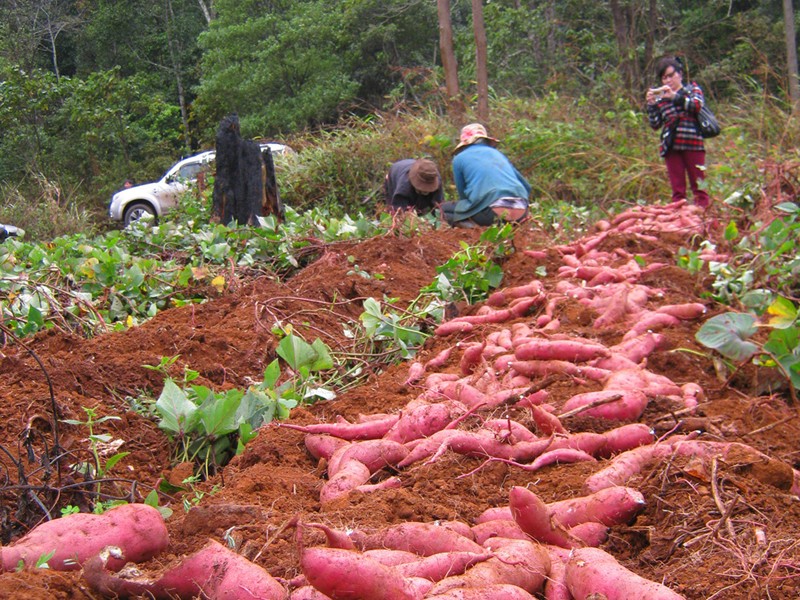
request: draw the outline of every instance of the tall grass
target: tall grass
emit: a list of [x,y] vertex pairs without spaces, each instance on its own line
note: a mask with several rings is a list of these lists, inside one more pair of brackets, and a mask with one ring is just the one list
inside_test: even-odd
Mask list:
[[49,179],[40,173],[34,173],[29,177],[26,189],[10,184],[0,186],[0,223],[14,225],[24,230],[25,239],[29,241],[48,241],[57,237],[81,232],[90,235],[98,232],[102,225],[102,216],[87,209],[73,190],[65,189],[56,181]]

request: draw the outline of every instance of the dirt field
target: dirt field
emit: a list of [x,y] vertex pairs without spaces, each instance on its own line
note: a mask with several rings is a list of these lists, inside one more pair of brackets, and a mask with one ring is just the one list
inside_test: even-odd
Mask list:
[[[435,269],[459,249],[459,241],[477,242],[478,230],[447,229],[408,239],[397,233],[363,242],[329,245],[301,273],[282,283],[269,279],[232,285],[226,294],[204,304],[167,310],[138,328],[85,340],[52,332],[29,341],[29,350],[6,344],[0,357],[0,444],[3,448],[2,541],[6,545],[46,517],[27,490],[42,483],[46,470],[26,459],[26,432],[38,457],[44,452],[43,439],[52,446],[54,405],[60,419],[84,419],[83,407],[96,407],[100,414],[121,416],[100,429],[124,441],[118,451],[131,452],[113,471],[117,477],[138,481],[134,494],[140,502],[162,477],[179,483],[187,474],[185,465],[170,465],[168,440],[154,422],[133,411],[127,399],[146,391],[158,397],[162,376],[141,366],[158,364],[161,357],[180,355],[175,374],[185,365],[200,372],[200,382],[217,389],[242,388],[261,378],[265,366],[276,357],[273,322],[290,323],[308,339],[319,337],[335,351],[348,349],[342,323],[359,318],[363,297],[394,297],[408,303],[435,277]],[[186,513],[180,496],[160,498],[175,511],[167,523],[172,542],[169,551],[141,568],[155,570],[200,548],[210,539],[235,542],[237,551],[285,581],[301,575],[294,529],[287,524],[295,517],[340,528],[372,530],[407,521],[457,520],[469,524],[487,508],[507,506],[512,486],[526,486],[547,503],[583,495],[586,478],[604,467],[608,460],[549,465],[536,471],[447,451],[428,465],[423,460],[404,468],[380,470],[372,482],[398,475],[403,486],[366,493],[355,491],[331,502],[320,503],[320,491],[326,480],[326,464],[311,457],[301,432],[269,425],[216,478],[196,488],[205,493],[186,496],[194,507]],[[800,597],[799,501],[791,492],[792,472],[776,475],[751,458],[730,454],[715,460],[678,456],[649,463],[625,484],[642,492],[647,506],[632,523],[613,526],[601,547],[638,575],[660,582],[689,599],[795,599]],[[698,383],[706,394],[693,414],[673,399],[654,395],[639,420],[653,427],[658,437],[699,431],[699,440],[741,442],[793,468],[799,465],[800,420],[780,382],[745,368],[729,381],[693,337],[703,319],[723,310],[703,297],[708,283],[674,266],[676,251],[714,221],[707,216],[699,226],[670,231],[652,225],[646,234],[608,233],[597,248],[619,257],[614,267],[629,262],[626,256],[637,255],[665,266],[641,272],[634,283],[662,290],[647,301],[647,308],[692,302],[706,303],[707,314],[660,330],[666,342],[646,359],[646,369],[679,385]],[[503,289],[539,279],[560,328],[548,332],[591,338],[609,347],[619,343],[632,325],[626,321],[598,328],[596,310],[556,290],[561,281],[582,282],[563,269],[565,251],[526,227],[514,239],[515,252],[503,265]],[[395,365],[335,399],[292,411],[292,423],[309,424],[399,411],[425,391],[425,377],[408,386],[409,363]],[[78,572],[39,571],[0,574],[0,597],[33,599],[98,598]],[[423,362],[452,346],[451,358],[436,371],[460,375],[463,349],[495,332],[524,324],[532,326],[547,308],[542,302],[524,316],[449,336],[431,336],[417,357]],[[601,382],[572,374],[554,374],[546,379],[547,402],[557,414],[574,394],[601,389]],[[509,402],[498,408],[480,409],[459,427],[476,428],[481,418],[508,417],[538,432],[529,408]],[[55,516],[64,504],[81,505],[68,472],[49,471],[47,485],[64,490],[56,497],[46,496]],[[64,463],[88,459],[85,428],[60,424],[60,445],[72,453]],[[579,414],[561,419],[569,432],[608,431],[622,423]],[[353,273],[351,256],[364,272],[384,275],[367,279]],[[457,306],[459,316],[478,313],[479,306]],[[116,483],[120,496],[132,492],[129,482]],[[19,461],[27,480],[21,481],[10,456]],[[324,539],[312,532],[305,543],[322,544]],[[547,275],[537,278],[536,268],[545,266]]]

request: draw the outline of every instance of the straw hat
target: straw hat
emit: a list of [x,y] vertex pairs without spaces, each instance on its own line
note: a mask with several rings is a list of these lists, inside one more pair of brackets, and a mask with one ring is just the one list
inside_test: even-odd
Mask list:
[[498,142],[498,140],[489,136],[485,127],[479,123],[473,123],[461,128],[460,141],[453,152],[457,152],[463,148],[476,142],[481,139],[485,139],[489,141],[490,145],[495,146]]
[[432,193],[440,187],[441,182],[438,170],[436,166],[431,160],[425,159],[417,159],[410,168],[409,173],[409,179],[412,185],[418,192],[426,194]]

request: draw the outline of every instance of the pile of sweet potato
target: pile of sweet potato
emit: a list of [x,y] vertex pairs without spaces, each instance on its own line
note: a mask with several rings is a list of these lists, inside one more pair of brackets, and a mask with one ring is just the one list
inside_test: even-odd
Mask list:
[[[108,597],[251,598],[306,600],[511,600],[544,597],[549,600],[646,598],[670,600],[683,597],[665,584],[641,578],[602,549],[610,527],[633,522],[650,500],[628,484],[649,461],[684,455],[708,462],[735,452],[738,460],[769,463],[783,478],[770,483],[794,494],[800,493],[800,475],[795,469],[745,445],[708,441],[695,434],[670,436],[657,440],[649,424],[640,422],[649,401],[667,399],[676,409],[690,414],[705,395],[695,382],[679,384],[648,369],[648,357],[664,347],[663,331],[703,317],[707,308],[699,303],[664,304],[662,291],[642,284],[642,277],[664,266],[659,263],[645,264],[623,249],[600,250],[616,233],[650,242],[661,232],[699,233],[703,225],[697,209],[678,202],[669,206],[636,208],[600,225],[599,232],[555,249],[562,259],[558,283],[549,290],[539,280],[495,292],[474,315],[453,318],[436,328],[439,339],[453,342],[429,360],[410,363],[405,384],[418,393],[401,411],[300,426],[285,422],[265,427],[266,437],[274,426],[302,431],[307,452],[326,465],[319,504],[403,485],[406,471],[416,465],[434,462],[448,452],[508,463],[519,469],[538,471],[557,463],[598,462],[582,493],[546,503],[527,487],[512,487],[507,506],[488,508],[475,521],[409,522],[378,530],[337,530],[325,524],[296,521],[299,577],[279,582],[261,568],[216,542],[154,575],[144,576],[133,565],[159,555],[169,542],[157,511],[140,505],[115,509],[96,519],[82,514],[42,525],[13,546],[1,549],[3,569],[30,566],[43,554],[54,551],[50,568],[82,568],[91,588]],[[628,332],[612,345],[562,332],[558,316],[560,306],[577,301],[592,313],[595,331],[621,326]],[[572,431],[568,417],[580,413],[612,422],[607,432]],[[570,398],[552,398],[544,382],[554,376],[571,379],[576,391]],[[495,415],[510,405],[530,412],[532,427]],[[324,531],[326,545],[306,546],[308,529]],[[533,274],[545,251],[527,251]]]

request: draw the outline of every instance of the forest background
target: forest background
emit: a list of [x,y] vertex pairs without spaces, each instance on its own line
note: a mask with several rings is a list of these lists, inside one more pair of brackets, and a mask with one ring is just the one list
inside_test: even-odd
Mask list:
[[[449,159],[460,125],[480,117],[533,185],[533,202],[596,206],[622,198],[629,202],[666,195],[666,181],[656,149],[657,137],[647,126],[642,104],[645,90],[655,83],[653,65],[660,56],[679,54],[725,126],[722,137],[710,142],[709,188],[717,198],[745,193],[748,185],[762,184],[764,160],[796,160],[794,111],[797,105],[796,8],[791,0],[614,0],[589,3],[576,0],[264,0],[260,1],[218,0],[1,0],[0,27],[0,222],[19,224],[36,240],[76,231],[99,231],[110,226],[104,212],[111,195],[127,177],[142,182],[156,179],[181,156],[213,147],[216,126],[227,113],[239,113],[243,137],[283,141],[300,152],[277,167],[284,202],[298,209],[317,204],[341,211],[374,210],[385,168],[398,157],[428,155],[438,160],[450,192]],[[439,43],[448,16],[452,30],[452,58]]]

